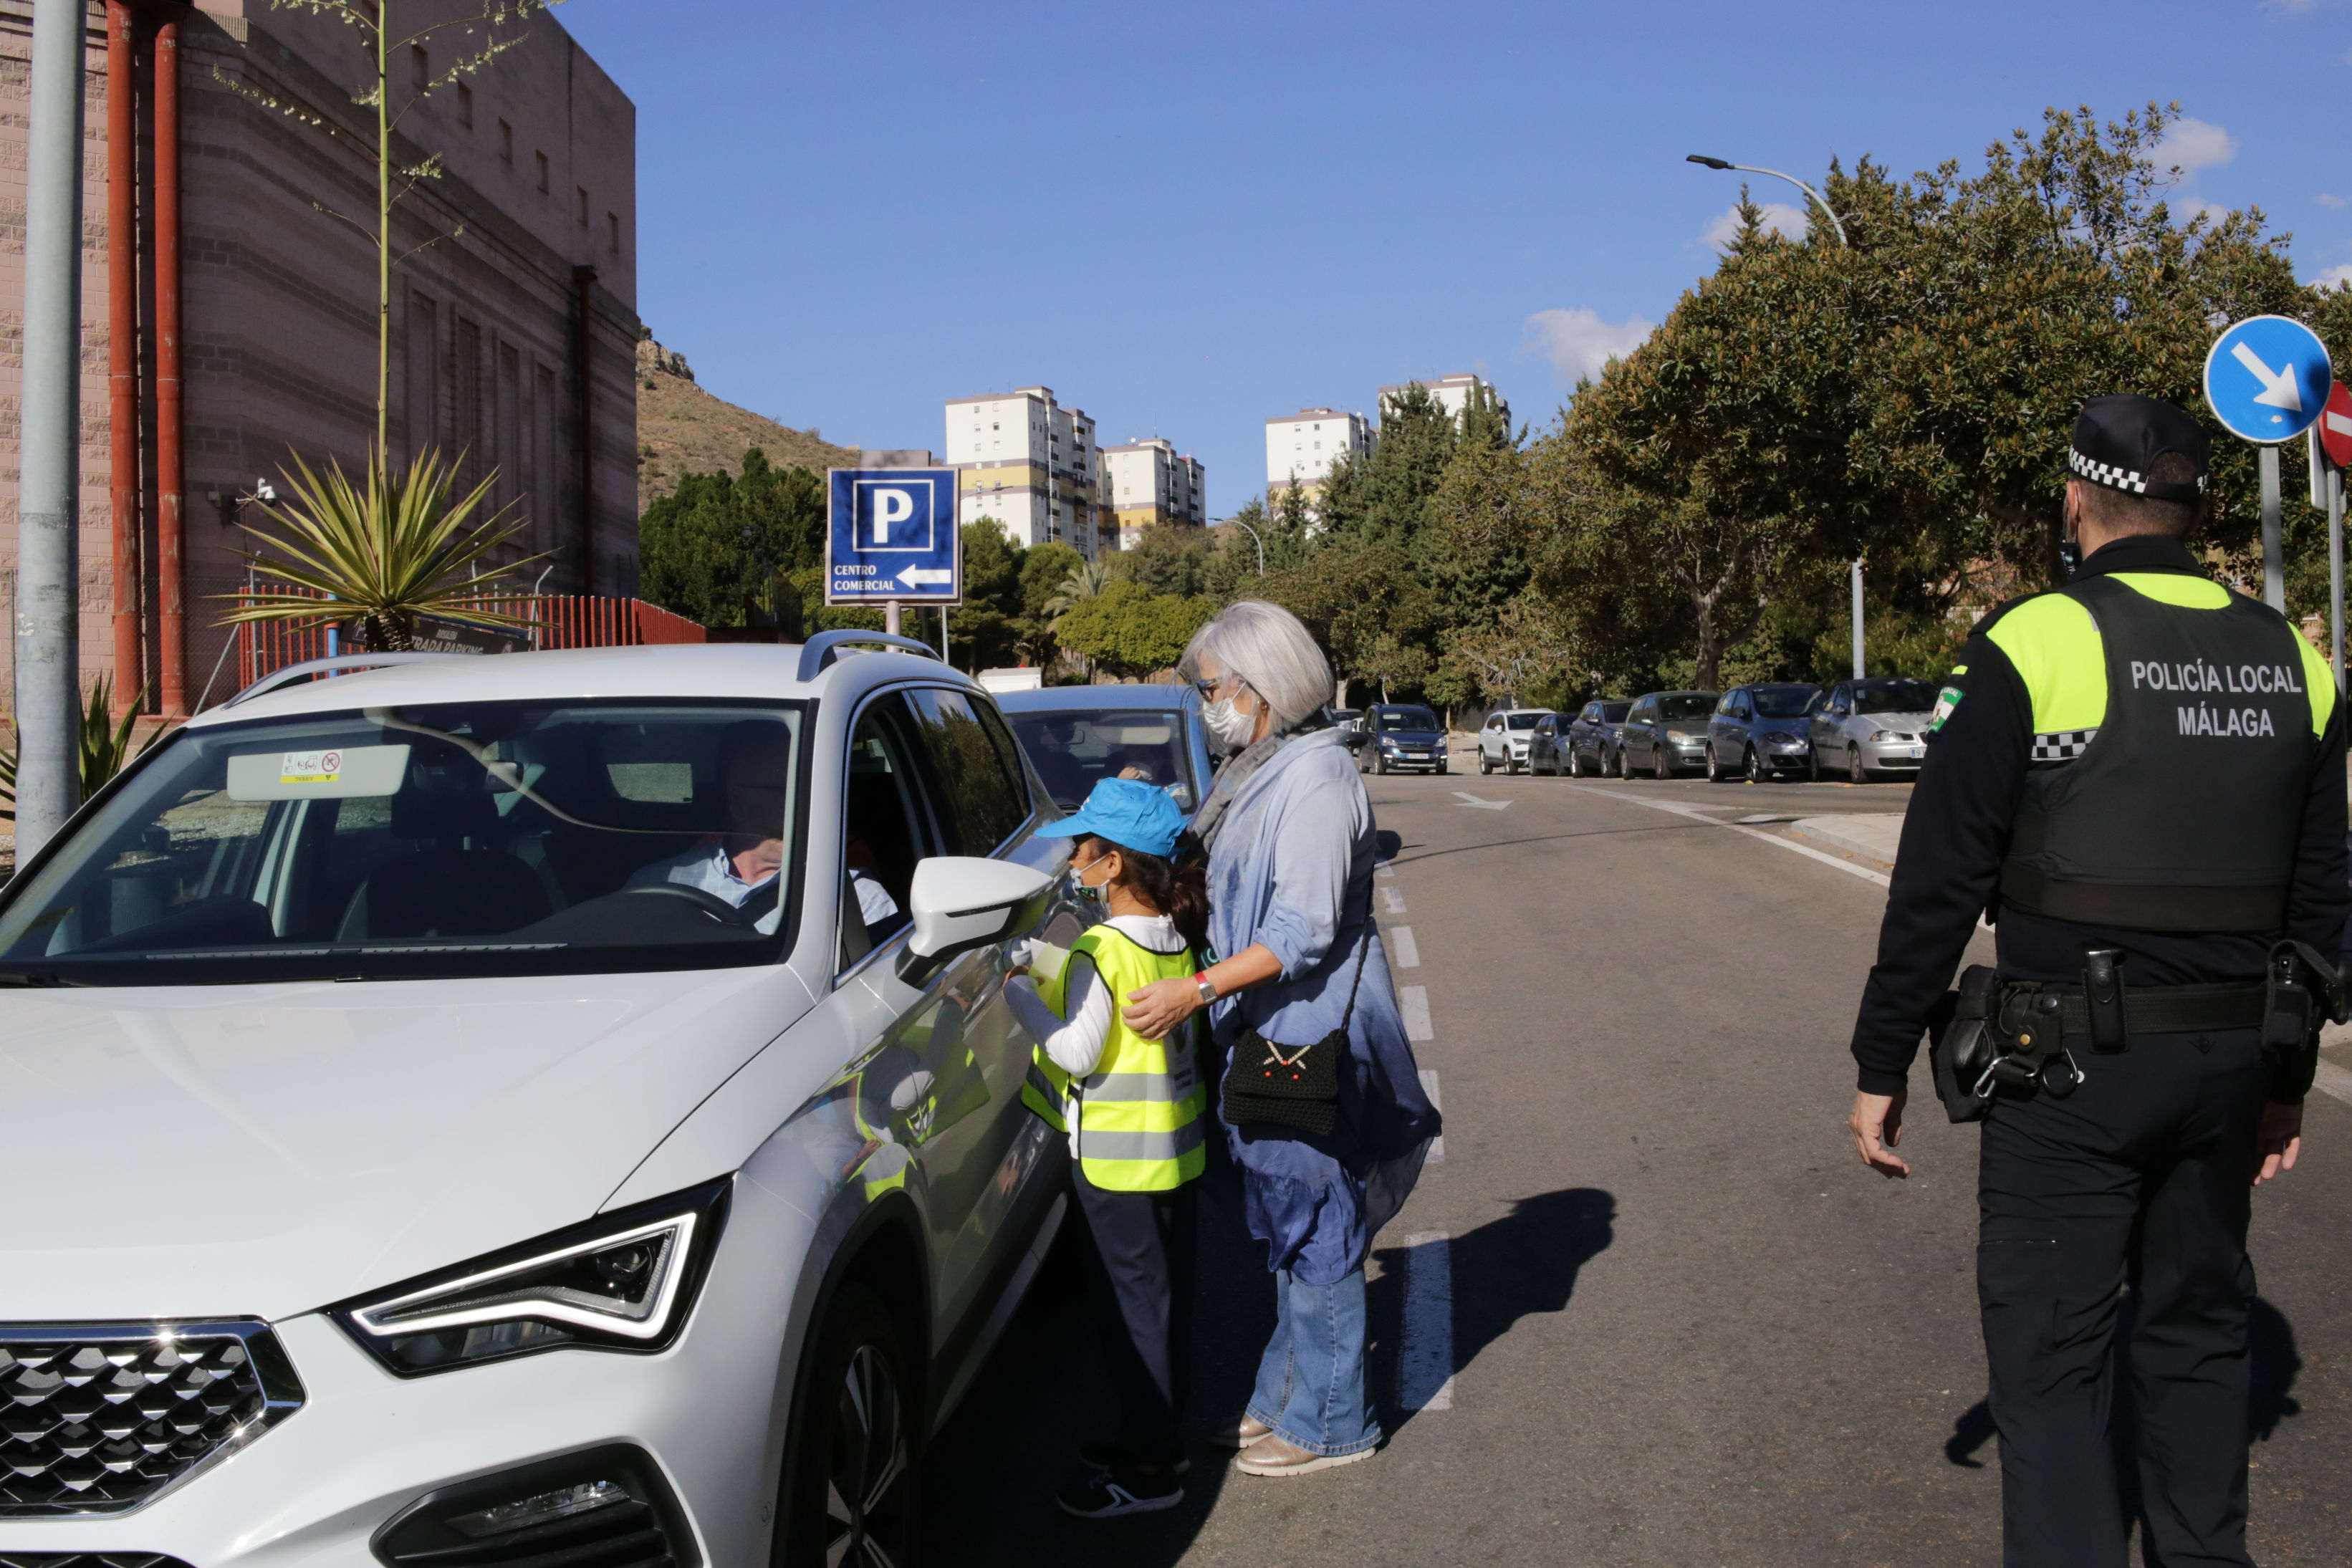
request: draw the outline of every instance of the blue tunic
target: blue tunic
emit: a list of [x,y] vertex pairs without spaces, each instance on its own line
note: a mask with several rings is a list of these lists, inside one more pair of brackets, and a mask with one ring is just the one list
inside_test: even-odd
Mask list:
[[1338,731],[1307,734],[1283,747],[1239,788],[1217,831],[1209,865],[1211,946],[1223,956],[1262,944],[1281,961],[1280,978],[1220,1000],[1211,1013],[1215,1040],[1229,1061],[1234,1040],[1249,1030],[1281,1046],[1312,1044],[1341,1026],[1360,945],[1370,936],[1349,1030],[1350,1060],[1342,1069],[1339,1125],[1328,1139],[1285,1129],[1224,1127],[1228,1145],[1244,1174],[1246,1218],[1252,1234],[1269,1245],[1269,1264],[1311,1284],[1332,1284],[1363,1265],[1373,1235],[1402,1205],[1440,1123],[1419,1082],[1378,929],[1369,924],[1376,828],[1366,791]]

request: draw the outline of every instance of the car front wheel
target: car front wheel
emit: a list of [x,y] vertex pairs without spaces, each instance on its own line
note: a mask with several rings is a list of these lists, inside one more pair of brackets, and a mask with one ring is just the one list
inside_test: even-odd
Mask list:
[[1723,782],[1728,775],[1719,765],[1717,753],[1711,743],[1706,750],[1706,776],[1708,782]]
[[1759,756],[1752,745],[1745,750],[1744,772],[1746,779],[1750,783],[1763,782],[1769,775],[1762,768]]
[[1823,775],[1821,768],[1818,747],[1809,748],[1807,759],[1807,771],[1810,781],[1817,783],[1823,781]]
[[919,1427],[908,1367],[894,1322],[879,1297],[862,1284],[845,1285],[826,1321],[803,1395],[795,1412],[792,1468],[784,1479],[781,1562],[790,1568],[908,1568],[916,1559]]
[[1572,779],[1580,779],[1584,777],[1580,751],[1572,748],[1569,754],[1566,771],[1568,776]]
[[1870,776],[1858,747],[1850,745],[1848,758],[1850,781],[1855,785],[1864,785],[1870,781]]
[[1483,777],[1492,773],[1492,760],[1482,747],[1479,755],[1478,765],[1479,772]]
[[1654,747],[1653,759],[1654,777],[1658,780],[1663,781],[1671,779],[1673,772],[1664,746]]

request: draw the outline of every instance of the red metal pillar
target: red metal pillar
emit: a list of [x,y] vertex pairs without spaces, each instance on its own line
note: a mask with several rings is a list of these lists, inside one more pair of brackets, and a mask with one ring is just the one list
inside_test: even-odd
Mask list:
[[158,660],[162,712],[176,717],[186,714],[182,368],[179,47],[184,8],[171,5],[161,13],[154,41],[152,100],[154,184],[156,377],[156,458],[159,502],[156,529],[160,609]]
[[107,247],[109,276],[110,415],[113,670],[112,706],[118,716],[136,706],[144,678],[142,652],[142,590],[139,562],[139,506],[141,488],[139,388],[137,181],[134,16],[127,0],[107,0]]

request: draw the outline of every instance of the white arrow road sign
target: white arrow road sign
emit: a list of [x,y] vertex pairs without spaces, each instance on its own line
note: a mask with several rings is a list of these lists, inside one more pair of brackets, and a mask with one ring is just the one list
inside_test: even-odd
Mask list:
[[1505,810],[1513,803],[1509,800],[1487,800],[1459,790],[1453,792],[1463,804],[1471,807],[1494,810]]
[[2304,405],[2293,369],[2275,373],[2245,341],[2232,345],[2232,357],[2264,384],[2264,390],[2253,396],[2254,402],[2300,413]]
[[910,587],[927,584],[944,584],[953,581],[952,570],[942,569],[925,570],[910,566],[898,574],[898,580]]

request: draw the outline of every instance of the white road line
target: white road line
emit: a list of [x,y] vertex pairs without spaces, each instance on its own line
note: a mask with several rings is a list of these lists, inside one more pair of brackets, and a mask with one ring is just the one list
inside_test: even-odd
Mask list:
[[1393,878],[1395,873],[1393,866],[1385,862],[1381,862],[1376,869],[1376,876],[1381,878]]
[[1465,806],[1495,810],[1507,809],[1513,802],[1509,800],[1492,800],[1479,798],[1464,791],[1456,790],[1453,792]]
[[1405,1411],[1443,1410],[1452,1408],[1454,1379],[1450,1239],[1446,1231],[1412,1233],[1405,1238],[1403,1310],[1398,1364],[1398,1402]]
[[1399,988],[1399,999],[1403,1020],[1409,1040],[1418,1041],[1429,1041],[1434,1039],[1425,987],[1409,986]]
[[1401,891],[1392,885],[1380,889],[1385,910],[1391,914],[1402,914],[1407,912]]
[[1702,810],[1680,804],[1644,798],[1632,793],[1596,787],[1571,784],[1568,787],[1606,798],[1674,814],[1694,821],[1702,822],[1747,836],[1827,864],[1885,888],[1891,886],[1888,876],[1779,835],[1720,820]]
[[[2322,1058],[2317,1064],[2315,1087],[2347,1103],[2352,1103],[2352,1071]],[[1424,1071],[1423,1077],[1425,1081],[1431,1076]]]
[[1416,942],[1411,928],[1407,926],[1392,926],[1384,931],[1385,942],[1392,967],[1402,968],[1418,967],[1420,964]]
[[[1443,1113],[1438,1073],[1434,1069],[1422,1068],[1417,1071],[1424,1092],[1433,1107]],[[1443,1163],[1444,1159],[1444,1139],[1442,1134],[1431,1142],[1425,1156],[1426,1163]]]

